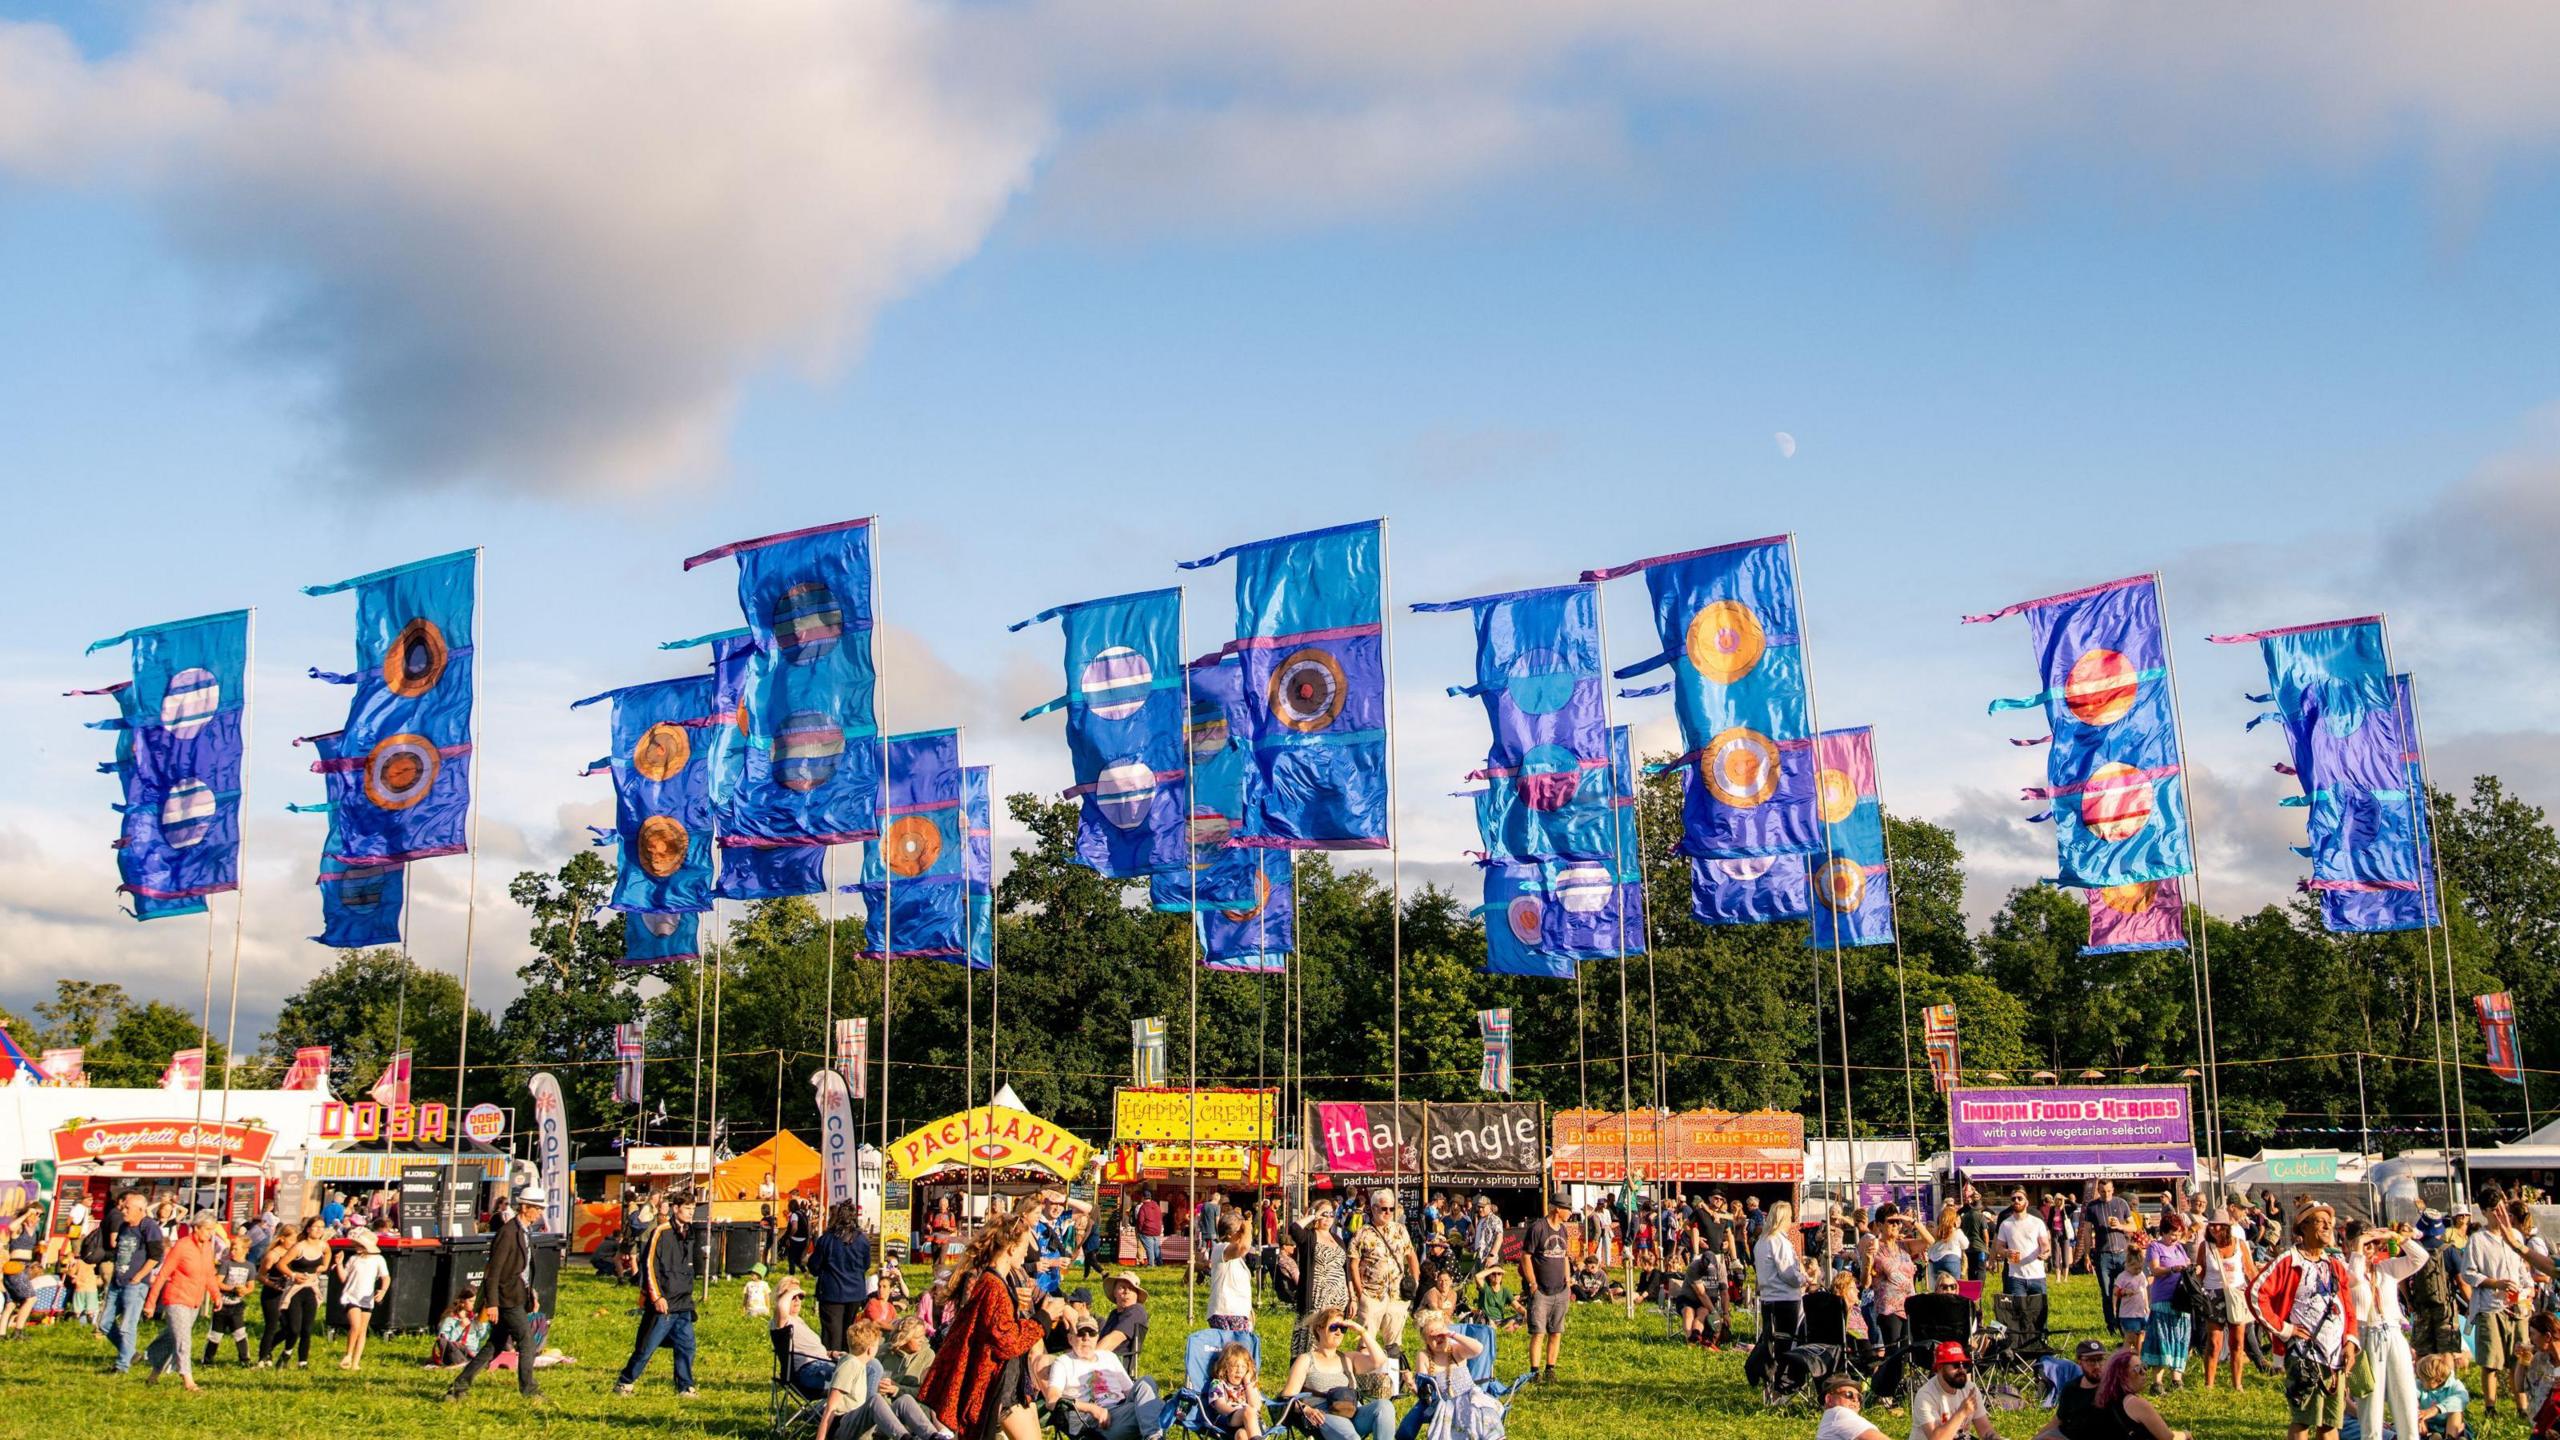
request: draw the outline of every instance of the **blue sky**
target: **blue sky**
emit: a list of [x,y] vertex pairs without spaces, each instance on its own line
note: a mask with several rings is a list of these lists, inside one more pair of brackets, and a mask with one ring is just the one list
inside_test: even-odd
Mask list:
[[[794,2],[706,37],[712,10],[636,5],[629,73],[571,53],[571,34],[461,0],[419,7],[409,31],[241,3],[89,11],[66,38],[42,9],[0,9],[0,471],[17,557],[0,575],[0,737],[36,762],[0,796],[0,1002],[23,1009],[62,975],[110,965],[141,993],[191,998],[204,962],[200,928],[117,915],[100,741],[61,690],[114,677],[82,644],[132,624],[247,603],[260,607],[244,1034],[311,968],[317,828],[279,810],[317,791],[289,737],[334,727],[339,695],[300,676],[345,662],[349,607],[295,588],[457,546],[486,544],[482,993],[503,998],[524,945],[502,890],[517,868],[556,865],[607,797],[574,773],[602,742],[576,697],[678,668],[654,643],[731,623],[730,572],[676,568],[710,543],[867,512],[881,515],[890,722],[963,725],[1008,790],[1068,783],[1054,725],[1010,718],[1056,688],[1054,634],[1002,627],[1053,602],[1172,581],[1171,564],[1245,537],[1388,513],[1397,601],[1457,598],[1659,551],[1795,531],[1824,721],[1879,724],[1888,803],[1955,824],[1976,862],[1976,910],[2043,871],[2012,789],[2035,778],[1982,702],[2030,689],[2022,626],[1958,628],[1958,614],[2149,567],[2166,573],[2216,909],[2280,899],[2294,875],[2272,741],[2239,735],[2257,659],[2203,633],[2389,610],[2400,659],[2422,677],[2441,780],[2495,768],[2538,799],[2559,798],[2549,541],[2559,540],[2559,126],[2522,75],[2459,66],[2531,38],[2529,11],[2420,51],[2360,10],[2336,45],[2244,94],[2189,86],[2285,43],[2253,34],[2085,36],[1976,57],[1953,21],[1834,50],[1796,44],[1782,15],[1666,57],[1629,58],[1655,17],[1632,3],[1585,35],[1523,22],[1468,45],[1419,19],[1360,44],[1322,4],[1115,41],[1115,19],[1071,4],[942,9],[876,0],[844,26]],[[1396,624],[1407,878],[1462,882],[1467,816],[1446,794],[1480,745],[1461,620],[1417,615]],[[729,92],[812,65],[865,97],[815,131],[787,107],[732,116]],[[421,879],[420,955],[458,962],[462,862]],[[645,79],[693,55],[708,76],[656,133]],[[470,89],[437,69],[484,44],[535,87]],[[1610,592],[1615,654],[1644,650],[1641,589]],[[1220,638],[1229,602],[1195,582],[1194,645]],[[1624,710],[1659,747],[1671,734],[1658,700]]]

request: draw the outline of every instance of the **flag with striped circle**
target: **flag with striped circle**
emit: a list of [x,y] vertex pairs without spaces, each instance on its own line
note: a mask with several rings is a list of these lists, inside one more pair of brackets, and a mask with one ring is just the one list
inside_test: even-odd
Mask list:
[[1161,1017],[1147,1017],[1132,1020],[1133,1065],[1132,1069],[1133,1085],[1140,1087],[1162,1086],[1167,1083],[1166,1021]]
[[1480,1088],[1488,1092],[1510,1094],[1513,1087],[1513,1063],[1510,1010],[1505,1007],[1478,1011],[1477,1016],[1483,1043],[1483,1055],[1480,1073]]

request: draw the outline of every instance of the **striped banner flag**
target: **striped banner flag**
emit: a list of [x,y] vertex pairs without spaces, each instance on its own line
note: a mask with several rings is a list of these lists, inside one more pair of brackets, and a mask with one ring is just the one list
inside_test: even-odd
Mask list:
[[42,1077],[40,1083],[61,1087],[85,1087],[87,1083],[85,1072],[85,1047],[43,1049],[38,1067]]
[[847,1018],[836,1021],[834,1045],[836,1067],[845,1078],[849,1097],[857,1099],[867,1098],[868,1046],[868,1018]]
[[1133,1085],[1140,1087],[1163,1086],[1167,1080],[1166,1023],[1162,1017],[1150,1017],[1132,1020],[1133,1069]]
[[163,1075],[160,1089],[177,1091],[199,1091],[203,1089],[206,1067],[206,1050],[192,1047],[174,1052]]
[[394,1055],[369,1092],[370,1098],[381,1106],[392,1107],[407,1105],[411,1099],[412,1053],[403,1049]]
[[1934,1089],[1943,1093],[1955,1087],[1959,1075],[1957,1010],[1952,1003],[1924,1007],[1924,1048],[1931,1071]]
[[2486,1068],[2503,1080],[2520,1085],[2525,1082],[2517,1043],[2516,1019],[2511,993],[2504,991],[2474,997],[2475,1008],[2482,1029],[2486,1053]]
[[1476,1012],[1483,1043],[1483,1055],[1480,1073],[1480,1088],[1488,1092],[1510,1094],[1513,1087],[1511,1012],[1506,1007]]
[[642,1103],[645,1051],[640,1024],[618,1024],[615,1029],[615,1046],[617,1065],[615,1086],[612,1098],[615,1103],[637,1105]]

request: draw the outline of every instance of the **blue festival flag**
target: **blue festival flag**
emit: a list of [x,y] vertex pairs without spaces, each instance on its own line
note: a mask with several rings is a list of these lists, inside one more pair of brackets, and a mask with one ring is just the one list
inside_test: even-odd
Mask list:
[[886,802],[882,838],[865,848],[861,880],[847,889],[862,895],[868,916],[865,956],[878,959],[887,953],[961,963],[969,959],[975,919],[969,878],[969,819],[959,731],[949,729],[888,737]]
[[1081,804],[1076,860],[1103,875],[1120,879],[1182,869],[1188,861],[1183,660],[1180,653],[1181,591],[1169,588],[1056,606],[1009,628],[1015,631],[1056,618],[1062,624],[1067,692],[1024,713],[1024,719],[1063,709],[1075,785],[1064,793]]
[[1247,827],[1256,773],[1252,749],[1244,738],[1252,719],[1241,687],[1243,664],[1236,654],[1221,652],[1190,662],[1191,713],[1186,732],[1191,768],[1190,868],[1155,872],[1150,881],[1150,906],[1159,912],[1184,913],[1198,907],[1214,909],[1249,908],[1256,903],[1256,877],[1262,872],[1252,847],[1236,843]]
[[1626,679],[1668,666],[1692,784],[1685,788],[1682,852],[1702,859],[1805,854],[1820,846],[1814,808],[1811,715],[1791,541],[1779,536],[1653,558],[1583,573],[1594,582],[1643,571],[1663,652],[1615,673]]
[[2054,883],[2096,890],[2183,875],[2193,870],[2187,836],[2183,768],[2168,686],[2168,642],[2161,625],[2155,577],[2143,574],[1964,618],[1965,623],[1981,623],[2027,612],[2044,691],[2029,698],[1993,701],[1991,712],[2042,707],[2051,726],[2047,786],[2025,790],[2026,799],[2051,801],[2060,871]]
[[[309,938],[331,948],[354,950],[400,944],[405,898],[405,866],[348,866],[330,861],[326,856],[339,848],[334,836],[325,841],[317,884],[323,905],[323,932]],[[315,812],[331,814],[330,829],[335,830],[334,807],[324,804],[287,806],[288,810],[300,813]]]
[[724,841],[718,845],[718,874],[713,887],[713,898],[746,901],[821,894],[826,889],[826,846],[731,845]]
[[1690,858],[1692,915],[1699,923],[1712,926],[1758,924],[1810,918],[1812,907],[1808,868],[1802,857],[1755,857],[1720,859]]
[[1813,869],[1810,888],[1814,902],[1806,943],[1813,947],[1889,945],[1894,941],[1894,915],[1877,776],[1869,726],[1827,730],[1816,737],[1816,804],[1828,836],[1828,856]]
[[329,584],[303,587],[307,596],[356,591],[355,672],[343,676],[312,670],[313,677],[355,687],[336,755],[312,767],[328,777],[340,846],[334,858],[355,865],[377,865],[462,853],[468,848],[475,681],[477,550],[465,550]]
[[1247,869],[1250,900],[1233,906],[1212,906],[1205,901],[1195,914],[1203,965],[1210,970],[1238,973],[1283,973],[1296,946],[1294,860],[1290,853],[1240,846],[1237,854]]
[[648,913],[636,912],[622,914],[623,955],[616,963],[628,966],[652,966],[699,959],[699,912]]
[[1477,680],[1448,693],[1482,698],[1493,735],[1484,768],[1467,777],[1488,782],[1477,798],[1478,822],[1487,855],[1508,861],[1558,857],[1606,859],[1611,853],[1604,661],[1599,639],[1597,585],[1581,584],[1412,606],[1416,612],[1469,611],[1475,623]]
[[2271,697],[2290,746],[2292,768],[2307,801],[2311,887],[2317,892],[2339,883],[2418,890],[2420,870],[2416,818],[2421,798],[2411,787],[2397,697],[2379,616],[2212,638],[2216,644],[2258,640],[2269,672]]
[[2428,788],[2411,677],[2404,673],[2391,677],[2406,788],[2417,799],[2411,816],[2417,878],[2414,887],[2400,883],[2335,881],[2318,890],[2326,928],[2340,933],[2378,933],[2421,929],[2442,923],[2437,886],[2437,871]]
[[725,842],[737,846],[809,846],[868,840],[877,837],[881,760],[875,703],[872,523],[868,518],[732,543],[686,559],[685,570],[731,555],[739,561],[739,601],[755,646],[739,683],[746,727],[743,761],[719,828]]
[[1576,972],[1575,962],[1548,949],[1548,911],[1554,907],[1543,864],[1495,861],[1483,864],[1484,903],[1481,910],[1488,945],[1483,973],[1560,979],[1571,978]]
[[1227,648],[1240,656],[1257,780],[1243,844],[1286,849],[1385,849],[1391,842],[1384,628],[1383,521],[1367,521],[1238,545],[1179,567],[1194,570],[1234,558],[1238,636]]
[[121,885],[138,920],[204,912],[203,896],[238,888],[249,612],[235,611],[135,629],[90,645],[89,652],[124,642],[130,646],[131,679],[106,689],[119,703],[119,719],[99,724],[118,733],[116,759],[106,768],[119,777],[121,826],[116,846]]
[[621,860],[610,908],[627,913],[696,912],[711,908],[714,877],[709,742],[720,730],[733,728],[716,708],[714,676],[701,675],[618,688],[574,703],[573,709],[609,700],[612,751],[609,763],[614,785]]
[[969,890],[970,916],[967,951],[970,969],[990,969],[994,962],[994,875],[992,857],[992,783],[990,766],[966,766],[963,771],[966,835],[963,873]]

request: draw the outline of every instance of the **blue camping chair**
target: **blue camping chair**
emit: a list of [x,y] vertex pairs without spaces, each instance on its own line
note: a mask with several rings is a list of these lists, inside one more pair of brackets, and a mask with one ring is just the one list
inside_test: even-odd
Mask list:
[[1191,1332],[1184,1341],[1184,1372],[1182,1389],[1164,1401],[1160,1426],[1152,1436],[1173,1432],[1200,1435],[1215,1434],[1204,1405],[1211,1364],[1228,1343],[1241,1343],[1253,1354],[1258,1371],[1260,1363],[1259,1337],[1255,1333],[1205,1329]]
[[[1492,1326],[1471,1323],[1452,1325],[1453,1331],[1476,1342],[1481,1347],[1477,1355],[1470,1358],[1467,1369],[1479,1392],[1495,1400],[1504,1412],[1534,1380],[1536,1372],[1526,1371],[1508,1383],[1494,1378],[1496,1333]],[[1397,1430],[1398,1440],[1416,1440],[1425,1430],[1438,1403],[1437,1385],[1427,1373],[1416,1372],[1414,1378],[1419,1401],[1406,1412]]]

